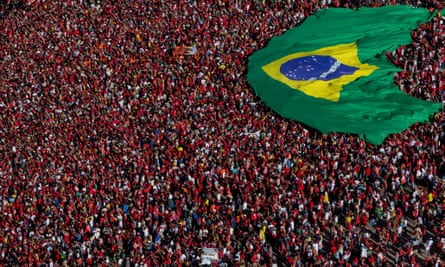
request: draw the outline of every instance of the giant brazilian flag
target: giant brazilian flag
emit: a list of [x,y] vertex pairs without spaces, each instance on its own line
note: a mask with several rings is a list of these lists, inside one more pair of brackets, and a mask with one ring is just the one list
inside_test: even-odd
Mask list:
[[362,8],[358,10],[342,9],[324,9],[309,17],[302,24],[271,40],[266,48],[256,52],[249,57],[248,80],[255,91],[267,105],[284,117],[299,121],[324,133],[335,132],[356,133],[372,144],[381,144],[388,134],[400,132],[416,122],[425,121],[441,108],[441,104],[424,101],[407,95],[394,84],[394,73],[401,71],[387,60],[386,53],[411,42],[411,31],[431,18],[430,12],[426,9],[403,6],[388,6],[379,8]]

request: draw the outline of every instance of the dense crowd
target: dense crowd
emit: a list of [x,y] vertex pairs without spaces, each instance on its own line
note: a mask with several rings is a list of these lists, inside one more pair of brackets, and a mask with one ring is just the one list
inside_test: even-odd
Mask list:
[[[389,136],[382,145],[373,146],[353,135],[335,133],[323,135],[296,122],[283,119],[262,104],[246,82],[247,56],[265,46],[272,37],[281,34],[321,8],[375,6],[401,3],[387,0],[253,1],[247,0],[164,1],[160,0],[108,1],[69,0],[64,1],[28,0],[12,6],[2,4],[0,25],[0,266],[197,266],[201,259],[201,248],[216,248],[219,252],[217,265],[269,266],[277,262],[297,266],[443,266],[445,261],[445,134],[442,113],[435,114],[430,123],[417,123],[402,133]],[[402,1],[440,11],[435,17],[412,33],[413,42],[387,54],[388,59],[404,70],[395,76],[395,81],[407,94],[440,103],[445,87],[445,28],[440,1]],[[195,56],[176,55],[177,47],[196,47]]]

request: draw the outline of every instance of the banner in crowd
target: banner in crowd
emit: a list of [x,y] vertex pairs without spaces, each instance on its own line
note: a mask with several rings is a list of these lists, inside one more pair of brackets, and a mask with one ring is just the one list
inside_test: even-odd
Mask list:
[[334,8],[320,10],[314,15],[308,17],[302,24],[271,40],[266,48],[256,52],[249,57],[248,70],[248,81],[263,101],[280,115],[303,123],[324,133],[339,132],[358,134],[370,143],[381,144],[388,134],[401,132],[416,122],[425,121],[441,108],[441,104],[420,100],[405,94],[394,84],[394,73],[401,71],[387,59],[386,53],[411,42],[411,31],[430,19],[433,15],[426,9],[400,5],[375,8],[361,8],[357,10]]
[[188,46],[182,45],[174,48],[173,52],[173,56],[175,57],[188,56],[192,56],[196,58],[199,56],[197,47],[195,45],[191,46]]

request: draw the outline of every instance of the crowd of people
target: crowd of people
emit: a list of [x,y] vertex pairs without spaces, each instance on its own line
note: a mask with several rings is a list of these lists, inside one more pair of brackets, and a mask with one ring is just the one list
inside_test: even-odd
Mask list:
[[[198,266],[202,259],[201,248],[216,248],[219,254],[212,266],[270,266],[277,264],[302,266],[445,266],[445,135],[443,114],[438,112],[429,122],[417,123],[402,133],[389,136],[382,145],[372,146],[356,136],[342,133],[322,134],[296,122],[281,118],[262,103],[246,81],[247,57],[255,51],[265,47],[270,39],[297,25],[320,8],[377,6],[399,3],[428,8],[439,13],[412,33],[413,42],[388,53],[387,57],[404,71],[395,74],[395,81],[406,94],[440,103],[444,90],[445,42],[445,17],[440,14],[441,1],[335,0],[272,1],[238,0],[168,1],[159,0],[109,1],[68,0],[64,1],[30,0],[1,8],[0,28],[0,266]],[[190,53],[181,53],[181,47],[193,48]]]

